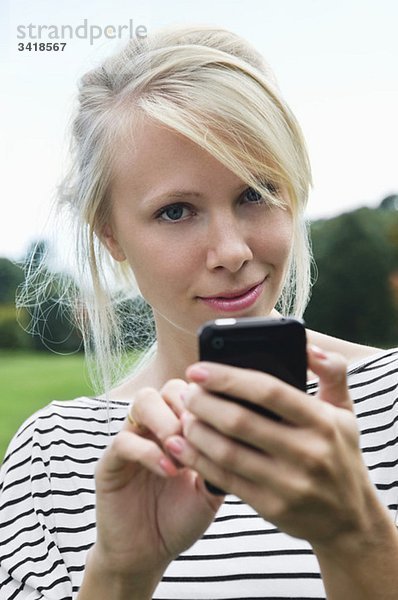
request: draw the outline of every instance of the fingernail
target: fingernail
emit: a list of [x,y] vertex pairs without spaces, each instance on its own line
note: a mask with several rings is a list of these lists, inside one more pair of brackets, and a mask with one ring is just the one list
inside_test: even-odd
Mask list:
[[181,454],[183,450],[184,446],[184,443],[182,439],[178,437],[175,437],[168,439],[165,445],[168,451],[172,454],[177,456]]
[[188,390],[185,392],[181,393],[181,398],[185,407],[188,407],[189,405],[190,398],[189,396],[189,392]]
[[310,349],[314,356],[320,359],[326,359],[327,357],[326,353],[320,348],[318,346],[314,345],[310,345]]
[[187,411],[184,411],[180,417],[181,422],[183,430],[184,435],[186,435],[187,431],[187,426],[192,422],[193,418],[192,414]]
[[191,394],[197,390],[197,385],[193,383],[189,383],[188,386],[184,392],[182,392],[180,396],[183,402],[185,407],[189,407],[190,402],[191,398]]
[[187,376],[192,379],[198,382],[202,382],[206,380],[209,376],[209,372],[205,367],[200,364],[196,364],[189,367],[188,366],[187,372]]

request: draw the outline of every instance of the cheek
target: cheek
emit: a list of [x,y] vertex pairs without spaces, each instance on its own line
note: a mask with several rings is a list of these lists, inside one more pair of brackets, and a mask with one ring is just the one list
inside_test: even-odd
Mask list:
[[292,248],[293,244],[293,227],[289,224],[285,224],[285,226],[281,229],[280,242],[281,254],[283,254],[284,260],[287,260],[291,253]]
[[293,240],[293,226],[291,218],[286,215],[274,215],[272,219],[269,219],[265,226],[260,228],[256,237],[257,243],[257,250],[267,261],[279,267],[287,261],[291,251]]
[[133,248],[130,244],[127,254],[127,259],[133,271],[142,294],[150,294],[154,289],[161,290],[163,295],[167,295],[168,291],[178,287],[182,288],[189,284],[198,262],[193,244],[182,244],[176,237],[170,236],[165,240],[160,236],[137,236]]

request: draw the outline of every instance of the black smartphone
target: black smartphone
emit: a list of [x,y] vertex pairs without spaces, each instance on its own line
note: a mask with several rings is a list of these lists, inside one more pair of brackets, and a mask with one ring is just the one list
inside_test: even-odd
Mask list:
[[[207,322],[198,330],[200,360],[216,362],[243,368],[248,368],[268,373],[303,391],[306,391],[307,371],[306,342],[306,334],[303,321],[291,318],[248,318],[222,318]],[[239,403],[249,408],[259,415],[276,420],[281,418],[271,411],[242,399],[220,394],[220,396]],[[212,493],[220,495],[226,493],[206,481],[206,486]]]

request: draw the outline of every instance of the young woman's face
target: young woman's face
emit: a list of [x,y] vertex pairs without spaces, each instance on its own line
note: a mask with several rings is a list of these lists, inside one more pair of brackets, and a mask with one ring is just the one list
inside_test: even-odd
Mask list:
[[104,239],[114,258],[128,261],[135,275],[141,293],[153,308],[158,329],[171,327],[193,334],[204,321],[220,317],[268,315],[277,302],[286,269],[292,241],[292,218],[289,211],[273,207],[260,199],[257,193],[207,152],[183,136],[152,122],[144,121],[132,143],[120,145],[111,189],[112,221],[104,229]]

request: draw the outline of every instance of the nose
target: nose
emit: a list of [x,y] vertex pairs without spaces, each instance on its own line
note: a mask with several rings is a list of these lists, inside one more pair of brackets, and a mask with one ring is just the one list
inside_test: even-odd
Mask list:
[[253,253],[247,241],[243,224],[238,222],[236,218],[224,215],[222,218],[218,218],[216,222],[212,222],[209,228],[208,234],[208,238],[207,258],[206,263],[209,270],[224,268],[234,273],[240,270],[245,263],[253,259]]

